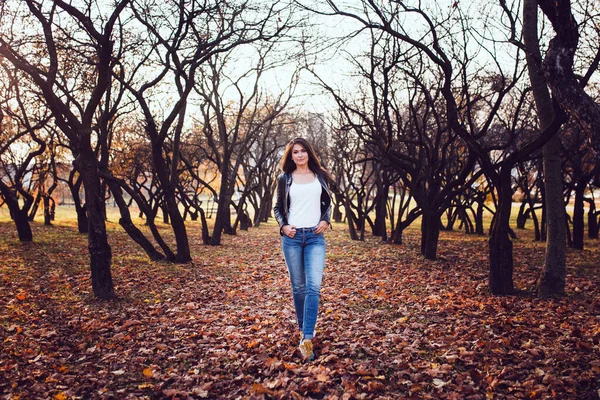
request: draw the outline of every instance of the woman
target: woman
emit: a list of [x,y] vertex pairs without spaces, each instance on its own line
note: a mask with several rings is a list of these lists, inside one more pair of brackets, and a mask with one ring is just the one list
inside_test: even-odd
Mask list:
[[325,248],[324,233],[330,225],[331,201],[328,185],[331,176],[320,164],[310,143],[302,138],[295,138],[288,143],[281,162],[283,173],[278,177],[277,200],[274,209],[275,216],[279,224],[283,251],[289,274],[298,325],[301,332],[301,339],[299,350],[306,362],[314,359],[312,341],[317,318],[321,284],[324,270]]

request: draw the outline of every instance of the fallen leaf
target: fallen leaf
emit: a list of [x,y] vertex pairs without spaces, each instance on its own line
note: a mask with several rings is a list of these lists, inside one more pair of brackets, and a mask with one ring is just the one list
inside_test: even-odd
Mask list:
[[148,378],[152,378],[154,375],[154,373],[152,369],[150,368],[145,368],[143,371],[143,375]]

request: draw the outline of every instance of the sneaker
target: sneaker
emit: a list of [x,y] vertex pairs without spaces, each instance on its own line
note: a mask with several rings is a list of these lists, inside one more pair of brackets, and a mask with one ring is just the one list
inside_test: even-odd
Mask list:
[[314,360],[315,356],[314,355],[312,342],[310,339],[306,339],[301,342],[299,346],[299,350],[305,362],[308,362]]

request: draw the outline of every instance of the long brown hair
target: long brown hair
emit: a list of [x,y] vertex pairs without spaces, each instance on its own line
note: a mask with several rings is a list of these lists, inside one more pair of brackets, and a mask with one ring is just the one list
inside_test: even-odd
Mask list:
[[311,144],[306,139],[298,137],[291,140],[287,145],[281,161],[281,170],[286,173],[291,173],[296,169],[296,165],[292,158],[292,152],[294,145],[298,144],[306,150],[308,155],[308,167],[315,175],[319,176],[329,182],[333,182],[333,179],[330,173],[324,168],[322,166]]

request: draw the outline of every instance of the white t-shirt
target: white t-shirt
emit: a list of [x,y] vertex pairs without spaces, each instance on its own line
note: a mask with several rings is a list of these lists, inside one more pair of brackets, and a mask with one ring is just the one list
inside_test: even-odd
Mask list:
[[316,176],[313,182],[305,184],[299,184],[292,182],[289,193],[290,199],[290,207],[288,219],[289,224],[298,228],[306,228],[315,227],[320,221],[321,215],[320,202],[322,187]]

